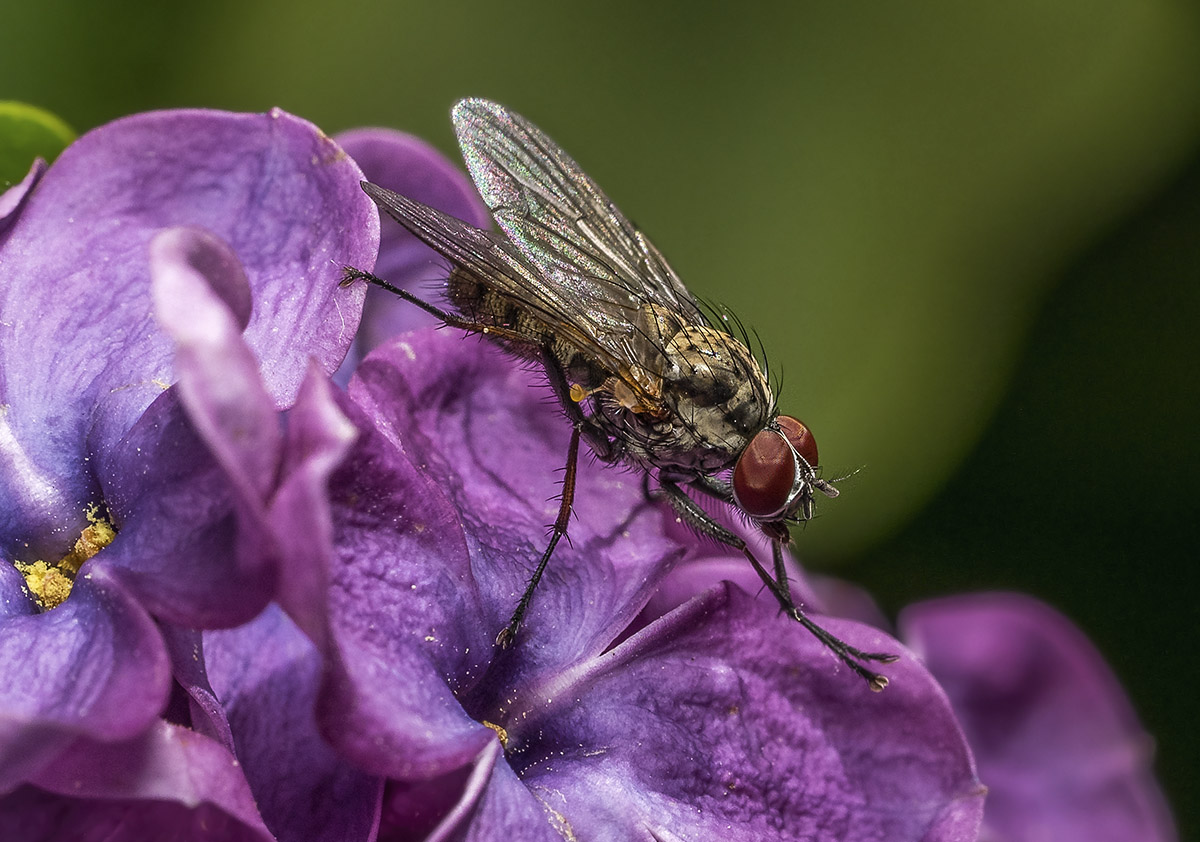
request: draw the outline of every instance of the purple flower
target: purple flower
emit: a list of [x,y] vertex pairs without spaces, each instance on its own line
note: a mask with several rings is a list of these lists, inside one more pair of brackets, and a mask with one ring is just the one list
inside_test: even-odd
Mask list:
[[[376,245],[376,215],[359,193],[359,169],[312,125],[277,111],[263,116],[186,111],[138,115],[83,136],[43,176],[39,169],[0,202],[6,213],[0,234],[0,500],[0,590],[0,838],[117,838],[214,833],[223,838],[269,838],[232,753],[222,712],[204,682],[195,629],[241,624],[275,597],[288,606],[324,583],[325,568],[290,555],[289,533],[313,531],[313,494],[344,448],[349,430],[334,411],[320,374],[337,367],[355,329],[360,296],[335,286],[343,262],[370,262]],[[295,403],[284,430],[277,410]]]
[[[670,513],[644,499],[640,475],[583,461],[569,543],[557,550],[513,650],[498,650],[493,643],[524,587],[557,509],[555,472],[565,460],[569,428],[540,378],[485,341],[448,332],[420,331],[386,344],[363,360],[341,408],[359,430],[355,444],[330,481],[332,533],[310,551],[328,557],[330,589],[291,614],[314,619],[306,639],[277,611],[245,627],[204,635],[209,677],[228,710],[232,733],[267,823],[283,839],[367,838],[377,827],[381,839],[701,838],[972,839],[983,801],[968,749],[944,695],[920,663],[908,656],[890,668],[892,687],[875,695],[803,630],[780,619],[774,605],[722,584],[657,618],[641,613],[671,567],[699,554],[697,538],[679,529]],[[864,648],[903,649],[870,627],[831,619],[832,630]],[[436,278],[440,263],[408,259],[416,278]],[[341,827],[328,820],[335,801],[344,807]]]
[[[498,350],[448,333],[411,335],[367,358],[350,392],[382,433],[364,437],[333,483],[353,472],[353,499],[371,499],[372,518],[363,524],[361,510],[341,512],[331,615],[341,652],[353,652],[344,678],[330,686],[324,729],[342,752],[393,780],[386,813],[397,826],[415,820],[405,809],[426,804],[431,783],[461,786],[460,802],[441,820],[482,837],[552,838],[559,833],[598,838],[702,838],[720,833],[742,838],[969,839],[982,802],[968,752],[943,693],[911,657],[891,667],[892,687],[877,697],[804,631],[779,618],[774,605],[726,585],[711,589],[616,644],[681,551],[663,510],[644,501],[639,477],[594,464],[581,469],[571,547],[555,557],[514,650],[499,654],[491,642],[510,614],[553,517],[554,465],[564,457],[569,427],[529,376]],[[864,647],[900,646],[868,627],[832,621],[833,631]]]
[[984,594],[943,599],[911,606],[900,616],[901,631],[945,688],[976,755],[981,778],[989,789],[982,837],[992,842],[1049,838],[1063,842],[1154,842],[1176,839],[1171,817],[1151,770],[1152,747],[1114,675],[1085,637],[1062,616],[1030,598],[1012,594]]

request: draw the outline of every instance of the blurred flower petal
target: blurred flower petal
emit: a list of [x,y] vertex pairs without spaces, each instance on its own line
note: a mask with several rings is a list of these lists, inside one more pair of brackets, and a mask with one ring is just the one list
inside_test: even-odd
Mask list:
[[1035,600],[1015,594],[983,594],[942,599],[908,607],[900,618],[902,633],[945,687],[976,755],[982,781],[989,787],[984,837],[999,842],[1049,838],[1061,842],[1153,842],[1176,839],[1166,804],[1151,771],[1152,748],[1117,680],[1089,641],[1062,616]]

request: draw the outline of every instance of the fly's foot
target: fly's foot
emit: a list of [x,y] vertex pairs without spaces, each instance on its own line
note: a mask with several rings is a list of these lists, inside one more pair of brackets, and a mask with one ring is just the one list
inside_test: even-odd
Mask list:
[[365,280],[369,282],[375,277],[369,273],[346,265],[343,269],[343,276],[338,286],[347,287],[360,280]]
[[515,643],[518,630],[520,626],[520,621],[515,619],[499,632],[495,640],[496,645],[502,649],[508,649]]
[[872,692],[880,692],[888,686],[888,678],[867,668],[862,662],[893,663],[899,659],[898,655],[891,653],[866,652],[848,644],[819,625],[797,608],[791,608],[788,613],[795,620],[800,623],[854,672],[866,681]]

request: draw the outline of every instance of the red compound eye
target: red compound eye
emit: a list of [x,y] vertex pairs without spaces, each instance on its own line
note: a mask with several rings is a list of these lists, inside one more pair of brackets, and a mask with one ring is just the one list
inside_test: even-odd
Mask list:
[[807,462],[810,468],[815,468],[819,465],[817,446],[811,431],[800,421],[789,416],[778,416],[777,422],[795,449]]
[[779,432],[772,430],[763,430],[754,437],[739,458],[734,471],[733,484],[734,497],[739,506],[752,517],[765,518],[779,513],[788,502],[795,480],[796,464],[792,450]]
[[817,449],[814,437],[805,425],[790,416],[778,416],[779,430],[766,429],[758,433],[743,452],[736,465],[733,478],[734,501],[750,516],[764,519],[781,514],[789,502],[796,480],[797,465],[793,449],[813,468],[817,465]]

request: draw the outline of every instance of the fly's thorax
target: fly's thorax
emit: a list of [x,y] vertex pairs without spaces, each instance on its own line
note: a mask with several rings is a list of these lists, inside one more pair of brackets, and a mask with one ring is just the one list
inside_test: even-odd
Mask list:
[[733,336],[719,329],[703,325],[688,325],[676,332],[664,349],[667,365],[663,373],[663,401],[671,403],[671,418],[691,431],[699,443],[714,450],[728,454],[728,465],[732,463],[758,431],[769,422],[773,402],[769,384],[761,368],[747,347]]
[[654,349],[657,358],[645,367],[610,378],[598,392],[596,422],[610,437],[620,440],[627,458],[644,466],[681,474],[709,474],[732,467],[753,436],[769,422],[772,400],[766,377],[746,346],[722,330],[702,325],[679,326]]

